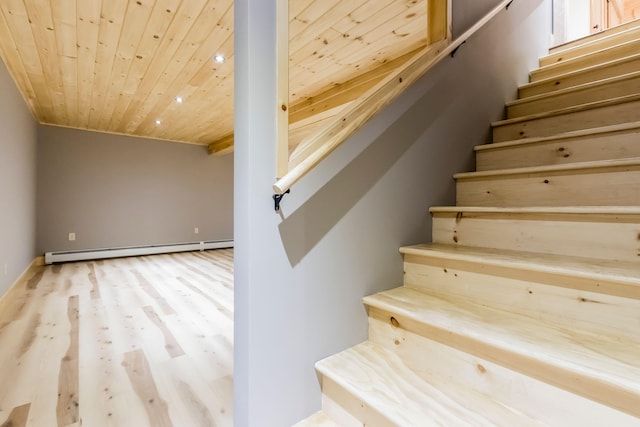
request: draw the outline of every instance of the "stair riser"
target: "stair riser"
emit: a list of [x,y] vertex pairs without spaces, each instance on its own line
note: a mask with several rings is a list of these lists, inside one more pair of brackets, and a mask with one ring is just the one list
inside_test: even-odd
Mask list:
[[640,206],[640,165],[633,166],[597,169],[511,175],[502,175],[491,178],[480,178],[458,179],[456,187],[457,206],[502,207],[550,206]]
[[628,95],[640,93],[640,74],[631,78],[619,79],[607,84],[601,84],[578,90],[549,97],[546,96],[541,99],[533,99],[529,101],[515,103],[507,107],[507,118],[512,118],[541,113],[584,104],[616,98]]
[[459,215],[438,212],[433,214],[433,242],[439,244],[524,251],[572,256],[579,256],[604,259],[637,262],[640,255],[640,218],[635,216],[613,215],[571,215],[476,213],[466,213]]
[[635,157],[640,157],[640,129],[625,131],[546,141],[492,149],[490,144],[486,149],[476,151],[476,170],[481,171],[494,170],[512,168],[567,164],[578,162],[621,159]]
[[542,80],[520,87],[518,91],[518,95],[520,99],[532,96],[544,94],[600,80],[635,72],[640,69],[640,55],[635,55],[634,57],[616,61],[611,63],[590,69]]
[[326,376],[322,378],[322,406],[323,410],[328,416],[342,427],[361,427],[364,425],[375,427],[398,427],[394,423],[388,420],[356,396],[355,396],[331,379]]
[[578,46],[561,52],[553,53],[540,59],[539,64],[541,67],[572,59],[584,55],[593,53],[597,51],[635,40],[640,39],[640,28],[633,28],[633,29],[613,35]]
[[[497,347],[487,343],[481,337],[477,337],[458,334],[456,330],[442,329],[437,326],[422,323],[409,318],[374,307],[368,307],[369,317],[391,326],[454,348],[458,350],[489,361],[551,385],[579,395],[635,416],[640,416],[640,408],[637,404],[638,396],[631,392],[591,377],[581,377],[574,372],[565,369],[561,366],[553,364],[537,357],[511,351],[506,347]],[[392,343],[398,342],[403,343],[398,337]],[[370,329],[370,337],[375,336]]]
[[561,133],[631,122],[640,121],[640,101],[632,101],[579,111],[575,112],[542,117],[529,120],[495,125],[493,129],[493,142],[511,141],[524,138],[549,136]]
[[[529,271],[515,268],[486,265],[481,262],[472,262],[450,259],[434,258],[423,256],[405,255],[404,270],[404,286],[446,296],[465,299],[487,306],[519,313],[540,320],[574,325],[609,334],[613,331],[640,339],[640,321],[637,316],[640,311],[640,286],[635,287],[614,283],[580,277]],[[625,295],[626,297],[612,295]]]
[[[369,318],[369,333],[370,339],[399,355],[416,374],[426,380],[433,379],[450,387],[443,392],[460,388],[489,396],[513,408],[546,425],[565,425],[569,418],[573,425],[588,426],[613,425],[620,426],[634,426],[638,419],[619,411],[595,402],[489,361],[400,328],[395,328],[385,321]],[[502,419],[494,419],[496,426],[508,426],[517,425]]]
[[628,56],[635,55],[640,51],[640,40],[637,40],[602,51],[552,65],[534,70],[530,74],[530,81],[534,82],[549,78],[556,77],[568,73]]

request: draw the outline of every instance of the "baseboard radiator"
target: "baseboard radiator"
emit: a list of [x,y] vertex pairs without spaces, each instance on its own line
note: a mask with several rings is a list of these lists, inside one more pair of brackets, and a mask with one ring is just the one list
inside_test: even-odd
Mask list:
[[88,250],[53,252],[46,252],[44,259],[46,264],[75,261],[127,257],[190,251],[202,251],[212,249],[230,248],[234,247],[234,240],[197,242],[161,245],[154,245],[130,247],[111,248]]

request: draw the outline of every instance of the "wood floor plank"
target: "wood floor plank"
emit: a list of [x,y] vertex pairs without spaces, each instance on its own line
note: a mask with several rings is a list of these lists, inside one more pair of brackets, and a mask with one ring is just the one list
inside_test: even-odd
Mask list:
[[158,328],[162,333],[164,337],[165,341],[165,347],[167,351],[172,358],[180,356],[185,354],[184,351],[176,340],[174,336],[160,317],[151,306],[146,306],[142,308],[144,312],[147,316]]
[[[10,421],[12,427],[71,426],[113,427],[204,426],[232,427],[233,421],[233,250],[226,250],[70,263],[43,267],[7,297],[12,299],[0,307],[0,423]],[[23,404],[29,411],[22,424],[16,423],[22,418]]]
[[27,422],[28,417],[30,408],[30,404],[25,404],[15,408],[10,412],[8,417],[0,426],[1,427],[25,427]]
[[124,358],[122,363],[126,370],[132,385],[147,412],[151,425],[161,427],[174,427],[169,416],[167,402],[161,398],[157,389],[149,364],[143,351],[139,350],[129,352],[125,353]]
[[79,371],[79,297],[75,295],[68,298],[68,307],[67,311],[70,325],[69,338],[69,346],[66,355],[62,358],[58,383],[58,388],[57,419],[58,425],[66,425],[73,424],[79,421]]

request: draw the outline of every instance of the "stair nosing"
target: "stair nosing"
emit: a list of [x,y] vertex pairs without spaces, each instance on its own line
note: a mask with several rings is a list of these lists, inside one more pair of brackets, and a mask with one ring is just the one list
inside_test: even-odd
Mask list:
[[577,105],[560,109],[547,111],[524,116],[497,121],[490,124],[492,128],[520,123],[528,121],[541,119],[592,110],[603,107],[618,105],[640,101],[640,94],[633,94],[630,95],[619,97]]
[[505,141],[478,145],[474,147],[474,151],[480,151],[504,148],[514,146],[526,145],[550,141],[558,141],[583,137],[594,136],[599,134],[614,133],[637,130],[640,131],[640,121],[635,121],[622,124],[611,125],[560,133],[555,135],[539,137],[532,137],[515,140]]
[[621,167],[640,166],[640,157],[631,157],[633,158],[613,159],[579,162],[539,166],[534,166],[505,169],[499,169],[483,171],[455,173],[454,179],[459,180],[469,180],[477,178],[497,177],[502,176],[532,174],[537,174],[551,172],[575,171],[586,170],[591,170]]
[[550,92],[530,96],[510,101],[505,104],[507,108],[510,107],[518,106],[532,102],[549,99],[556,97],[578,92],[582,90],[596,88],[610,84],[621,82],[627,80],[632,80],[640,77],[640,71],[633,72],[606,78],[569,87]]

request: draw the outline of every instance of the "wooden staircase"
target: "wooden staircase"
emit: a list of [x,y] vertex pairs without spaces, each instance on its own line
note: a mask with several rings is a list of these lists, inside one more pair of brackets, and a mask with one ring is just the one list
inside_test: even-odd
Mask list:
[[296,425],[302,426],[640,426],[640,24],[636,22],[552,50],[531,75],[531,82],[519,89],[519,99],[507,105],[507,119],[492,124],[494,144],[476,147],[477,172],[456,174],[457,207],[432,207],[434,243],[403,248],[405,286],[363,298],[369,314],[369,340],[315,364],[323,391],[323,411]]

